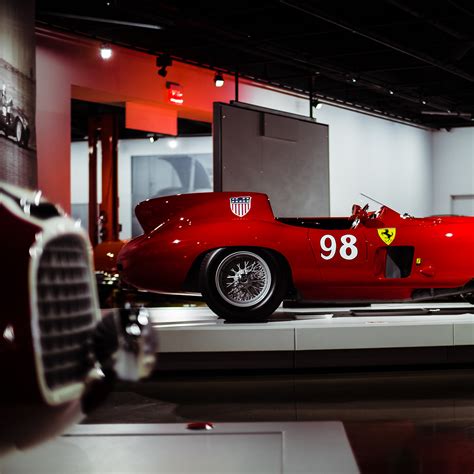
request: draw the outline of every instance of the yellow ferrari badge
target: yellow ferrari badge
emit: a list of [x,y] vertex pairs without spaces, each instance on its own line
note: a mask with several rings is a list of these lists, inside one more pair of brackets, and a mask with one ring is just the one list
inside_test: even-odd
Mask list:
[[396,228],[383,228],[381,229],[377,229],[378,234],[382,241],[388,245],[392,243],[395,238],[396,234]]

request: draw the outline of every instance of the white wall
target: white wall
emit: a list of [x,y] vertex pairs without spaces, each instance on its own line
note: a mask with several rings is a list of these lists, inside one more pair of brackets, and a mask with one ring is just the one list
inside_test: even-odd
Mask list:
[[[418,216],[428,215],[432,213],[432,133],[433,132],[324,104],[320,110],[314,110],[317,121],[329,125],[330,189],[331,216],[346,215],[350,212],[352,204],[361,201],[360,192],[365,193],[401,212],[406,212]],[[309,112],[308,100],[285,94],[249,86],[243,86],[240,99],[244,102],[308,116]]]
[[212,137],[182,137],[177,139],[177,147],[173,149],[168,145],[172,139],[161,139],[154,143],[150,143],[148,139],[140,140],[121,140],[119,143],[119,195],[120,199],[119,218],[122,225],[122,231],[119,238],[129,238],[131,234],[131,171],[131,157],[134,155],[162,155],[189,154],[212,153]]
[[[78,204],[84,204],[88,203],[89,182],[88,167],[88,144],[87,140],[82,142],[71,142],[71,203]],[[97,195],[100,203],[101,198],[101,170],[101,145],[99,141],[97,148]]]
[[450,131],[438,131],[433,134],[433,162],[434,166],[433,181],[433,213],[442,214],[447,214],[451,213],[451,195],[474,194],[474,128],[457,128]]

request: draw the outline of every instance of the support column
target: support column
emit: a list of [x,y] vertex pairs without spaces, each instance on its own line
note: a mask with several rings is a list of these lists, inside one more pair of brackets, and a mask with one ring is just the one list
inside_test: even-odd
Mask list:
[[119,231],[118,208],[119,204],[118,191],[118,155],[117,151],[118,137],[118,128],[117,117],[112,115],[106,115],[101,118],[101,132],[102,158],[102,198],[100,206],[101,229],[100,234],[100,241],[114,241],[119,239]]
[[88,228],[89,236],[92,246],[95,247],[98,243],[98,226],[97,203],[97,122],[96,118],[89,118],[88,127],[89,174],[89,188],[88,193],[89,197],[88,216]]

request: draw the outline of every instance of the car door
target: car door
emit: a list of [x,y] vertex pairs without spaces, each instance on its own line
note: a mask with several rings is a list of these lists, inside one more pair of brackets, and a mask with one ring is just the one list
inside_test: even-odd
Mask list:
[[341,229],[310,229],[309,236],[314,255],[316,267],[318,268],[325,284],[332,286],[364,286],[373,277],[373,273],[369,267],[367,256],[367,247],[366,230],[364,226],[360,223],[353,228]]

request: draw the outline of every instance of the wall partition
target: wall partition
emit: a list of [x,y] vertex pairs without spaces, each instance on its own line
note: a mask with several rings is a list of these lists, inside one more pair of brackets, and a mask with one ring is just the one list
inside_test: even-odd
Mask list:
[[270,109],[234,102],[230,104],[216,103],[214,107],[214,187],[216,191],[263,192],[269,195],[275,216],[286,217],[329,215],[329,169],[328,126],[306,117]]

